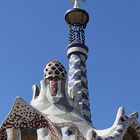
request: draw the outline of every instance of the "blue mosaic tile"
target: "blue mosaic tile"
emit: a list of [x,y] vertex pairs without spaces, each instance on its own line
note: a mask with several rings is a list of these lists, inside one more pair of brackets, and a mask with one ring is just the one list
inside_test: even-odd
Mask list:
[[91,123],[92,123],[91,118],[87,117],[89,116],[84,115],[85,120]]
[[68,137],[69,136],[72,134],[72,131],[68,129],[65,133]]

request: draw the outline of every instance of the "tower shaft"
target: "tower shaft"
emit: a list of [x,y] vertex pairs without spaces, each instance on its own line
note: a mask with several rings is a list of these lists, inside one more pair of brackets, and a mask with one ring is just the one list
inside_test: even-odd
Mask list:
[[[90,106],[89,97],[88,84],[87,75],[86,62],[88,53],[88,49],[86,45],[85,44],[85,29],[87,24],[89,20],[89,16],[87,12],[79,7],[74,7],[66,12],[65,19],[69,26],[69,43],[67,51],[67,55],[69,60],[69,68],[68,93],[69,95],[73,100],[76,105],[76,107],[80,112],[83,117],[87,122],[92,123],[91,118]],[[74,1],[77,2],[79,1]]]
[[75,43],[71,45],[68,48],[67,54],[69,59],[69,75],[68,88],[68,92],[69,96],[73,99],[82,115],[85,119],[87,121],[91,123],[91,118],[90,105],[89,98],[88,85],[87,74],[86,63],[88,51],[88,48],[86,46],[82,47],[83,45],[79,43]]

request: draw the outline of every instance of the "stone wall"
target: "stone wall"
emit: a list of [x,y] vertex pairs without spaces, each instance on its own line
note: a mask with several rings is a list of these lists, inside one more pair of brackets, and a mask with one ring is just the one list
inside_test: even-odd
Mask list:
[[21,130],[21,140],[37,140],[37,133],[35,129],[23,129],[25,130]]
[[123,139],[124,140],[139,140],[138,136],[136,132],[133,128],[129,127]]

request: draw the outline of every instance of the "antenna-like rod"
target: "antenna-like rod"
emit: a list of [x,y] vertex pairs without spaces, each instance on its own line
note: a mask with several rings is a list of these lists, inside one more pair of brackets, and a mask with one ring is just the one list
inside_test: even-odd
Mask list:
[[72,8],[80,8],[80,5],[79,0],[74,0],[74,7]]
[[[80,4],[79,0],[69,0],[72,1],[70,2],[74,4],[73,8],[80,8]],[[86,0],[81,0],[82,2],[86,2]]]

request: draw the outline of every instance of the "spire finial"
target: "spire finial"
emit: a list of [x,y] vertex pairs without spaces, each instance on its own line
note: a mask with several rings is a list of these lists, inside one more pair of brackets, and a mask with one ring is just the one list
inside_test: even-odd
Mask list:
[[[69,0],[74,4],[73,8],[80,8],[80,4],[79,0]],[[82,2],[86,2],[86,0],[81,0]]]
[[87,1],[85,0],[69,0],[74,4],[74,8],[68,10],[65,15],[65,19],[66,21],[69,25],[70,32],[69,33],[69,44],[76,42],[74,43],[80,43],[84,45],[85,43],[85,35],[84,31],[89,20],[89,16],[87,12],[83,9],[80,8],[80,1],[85,2]]

